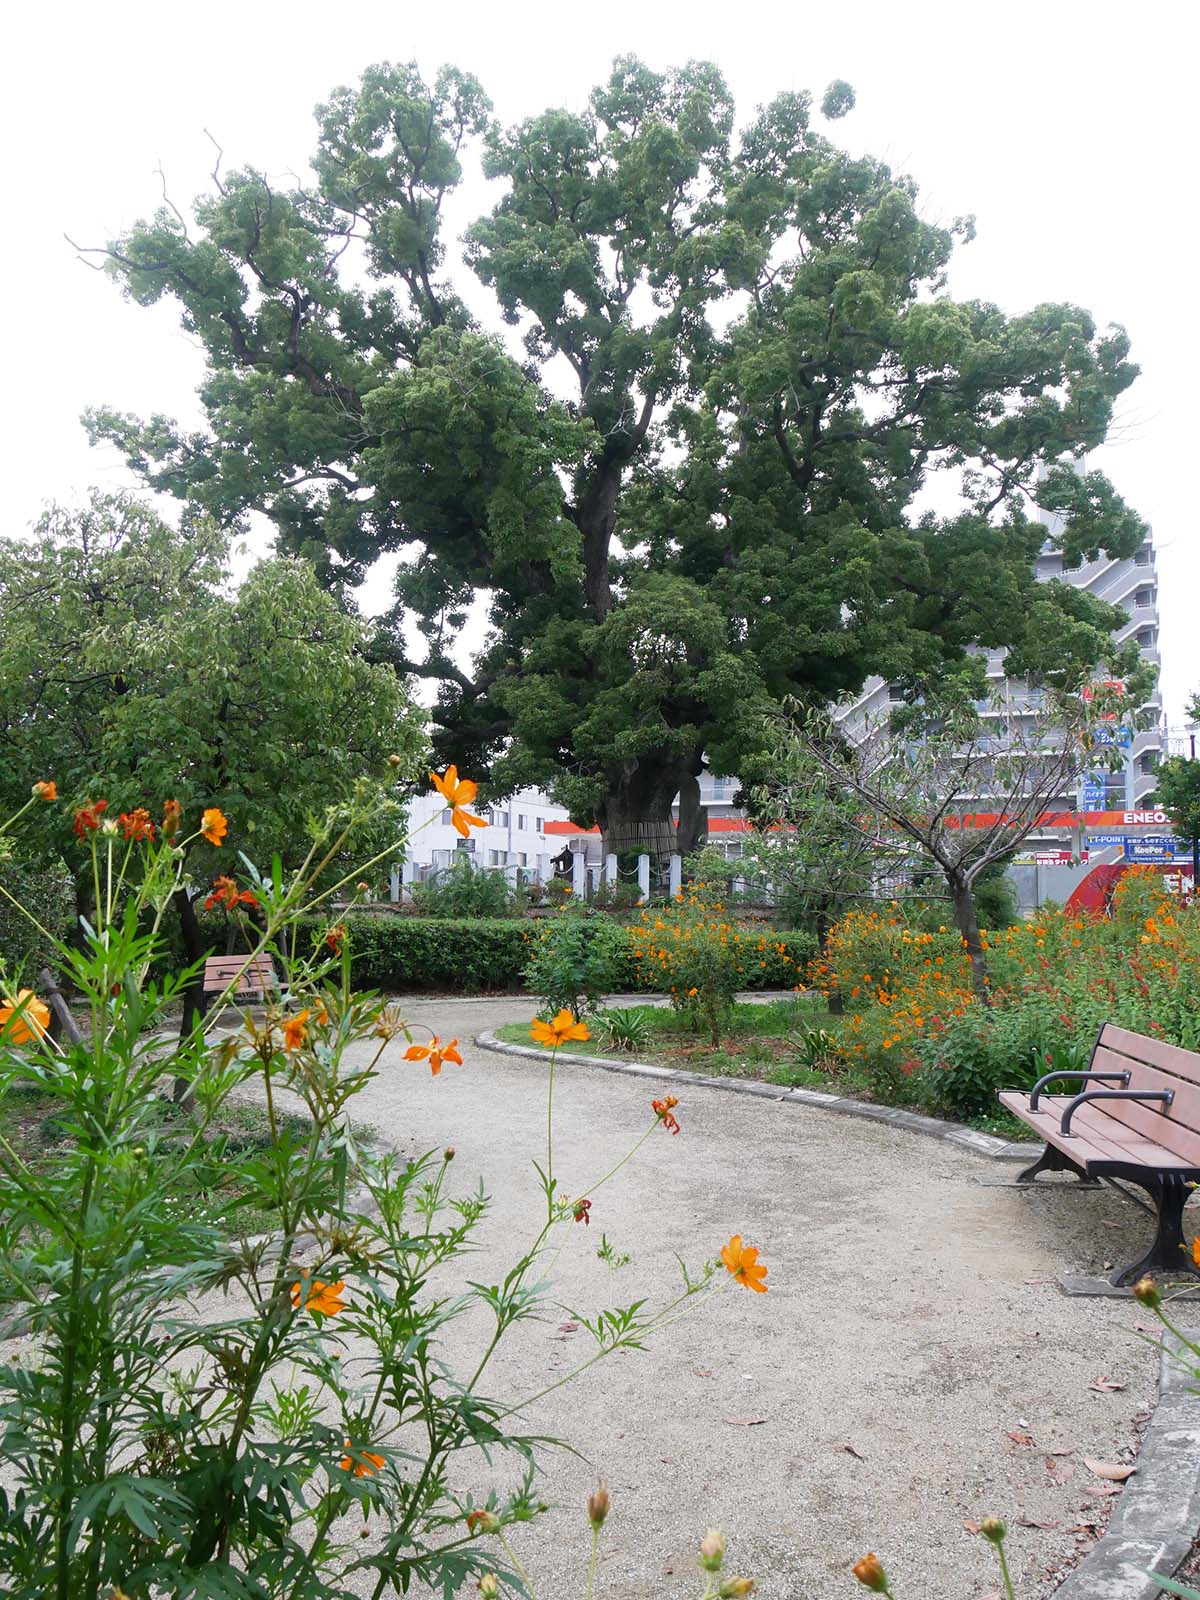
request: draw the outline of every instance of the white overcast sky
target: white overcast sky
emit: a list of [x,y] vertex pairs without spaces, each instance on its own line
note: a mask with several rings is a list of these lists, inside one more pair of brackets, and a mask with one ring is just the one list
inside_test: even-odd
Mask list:
[[[227,166],[252,164],[278,177],[304,172],[313,144],[312,106],[374,61],[416,59],[429,74],[447,60],[477,74],[505,121],[555,105],[578,107],[618,53],[634,51],[656,68],[704,57],[721,66],[744,116],[782,89],[821,91],[836,76],[855,86],[858,108],[830,131],[846,146],[878,155],[919,181],[924,214],[939,221],[974,212],[979,235],[957,254],[950,291],[1019,311],[1043,300],[1069,300],[1127,328],[1144,375],[1122,401],[1111,444],[1094,459],[1153,526],[1159,564],[1165,704],[1173,724],[1200,683],[1200,557],[1196,545],[1194,400],[1197,123],[1196,72],[1200,11],[1194,0],[1043,0],[814,4],[534,4],[314,2],[67,3],[18,8],[10,17],[4,95],[8,235],[2,261],[5,325],[3,532],[19,537],[47,500],[78,500],[89,487],[132,483],[114,452],[89,449],[77,417],[91,403],[200,420],[194,397],[202,360],[167,306],[148,312],[124,302],[109,280],[81,265],[62,235],[99,245],[159,204],[159,163],[180,208],[203,187],[213,158],[205,127],[223,144]],[[453,210],[457,228],[488,203],[482,183]]]

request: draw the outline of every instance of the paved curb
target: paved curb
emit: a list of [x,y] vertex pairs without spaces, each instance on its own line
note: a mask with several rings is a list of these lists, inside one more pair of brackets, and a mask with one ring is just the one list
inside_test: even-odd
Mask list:
[[[799,1088],[789,1089],[756,1081],[694,1073],[650,1063],[568,1053],[559,1050],[557,1061],[633,1076],[759,1097],[778,1103],[789,1102],[869,1120],[950,1143],[987,1159],[1029,1162],[1032,1148],[1024,1143],[1006,1141],[974,1129],[898,1108],[887,1107],[810,1089]],[[547,1051],[498,1040],[492,1031],[476,1034],[474,1043],[483,1050],[545,1062]]]
[[[1168,1335],[1164,1338],[1160,1360],[1158,1404],[1144,1436],[1135,1474],[1127,1481],[1108,1528],[1093,1550],[1054,1592],[1054,1600],[1151,1600],[1162,1593],[1160,1582],[1146,1571],[1172,1576],[1188,1554],[1200,1523],[1200,1411],[1191,1373],[1179,1364],[1180,1343]],[[1198,1330],[1184,1330],[1191,1340],[1200,1337]]]

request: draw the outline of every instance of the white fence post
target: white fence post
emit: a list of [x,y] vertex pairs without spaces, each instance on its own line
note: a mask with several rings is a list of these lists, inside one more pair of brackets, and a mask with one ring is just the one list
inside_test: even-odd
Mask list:
[[582,851],[572,853],[572,893],[581,902],[586,899],[587,884],[586,873],[586,857]]
[[639,854],[637,861],[637,879],[640,896],[644,900],[648,900],[650,893],[650,858],[648,854]]
[[415,864],[407,857],[402,864],[401,879],[401,891],[400,898],[404,901],[411,899],[411,890],[415,875]]
[[676,853],[672,853],[669,857],[668,888],[672,900],[682,892],[682,857]]
[[400,900],[400,873],[398,869],[393,867],[390,874],[390,895],[392,903],[398,903]]
[[617,857],[615,853],[607,853],[604,858],[603,875],[605,883],[610,886],[616,886],[618,873]]

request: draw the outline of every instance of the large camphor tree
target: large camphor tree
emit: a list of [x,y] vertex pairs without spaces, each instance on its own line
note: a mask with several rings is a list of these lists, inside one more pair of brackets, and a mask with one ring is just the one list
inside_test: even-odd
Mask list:
[[[375,66],[319,109],[312,181],[279,189],[255,169],[221,170],[188,219],[171,204],[96,254],[138,303],[171,299],[207,354],[201,431],[97,409],[87,419],[94,439],[113,441],[145,480],[230,524],[259,511],[345,600],[378,555],[401,551],[387,653],[398,670],[435,679],[438,747],[500,791],[549,781],[581,822],[600,821],[610,850],[673,848],[672,799],[680,793],[683,847],[699,842],[698,774],[747,771],[762,749],[763,712],[789,695],[825,703],[880,673],[919,688],[979,646],[1009,650],[1011,670],[1066,681],[1103,656],[1118,612],[1061,583],[1035,584],[1032,559],[1048,535],[1032,504],[1058,512],[1065,562],[1133,551],[1145,530],[1103,477],[1070,464],[1104,439],[1116,399],[1134,378],[1126,337],[1072,305],[1044,304],[1021,316],[948,297],[944,283],[956,233],[921,216],[914,185],[875,160],[849,155],[815,127],[808,95],[783,93],[734,135],[734,105],[717,69],[702,62],[662,74],[624,57],[582,111],[555,110],[501,129],[477,81],[447,68],[428,86],[413,66]],[[500,196],[450,260],[441,217],[474,146]],[[468,268],[488,287],[524,353],[473,318],[455,286]],[[473,599],[486,596],[487,625],[468,664],[460,641]],[[854,97],[839,83],[824,98],[826,119],[847,111]],[[948,474],[956,487],[941,515],[930,486]]]

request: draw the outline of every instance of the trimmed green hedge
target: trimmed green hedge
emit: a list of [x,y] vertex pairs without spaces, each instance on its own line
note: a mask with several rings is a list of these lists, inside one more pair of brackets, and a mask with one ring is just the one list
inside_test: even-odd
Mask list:
[[[357,988],[407,992],[429,990],[468,994],[493,991],[522,991],[530,940],[537,937],[537,920],[432,918],[352,913],[341,918],[348,927],[353,983]],[[803,979],[805,964],[815,951],[815,940],[806,932],[771,932],[764,956],[765,963],[750,988],[790,989]],[[222,919],[205,915],[201,925],[215,953],[225,950],[225,931]],[[303,918],[298,938],[321,938],[329,925],[328,920]],[[631,991],[638,988],[631,944],[629,965],[617,989]],[[774,948],[780,942],[797,966],[790,966]]]

